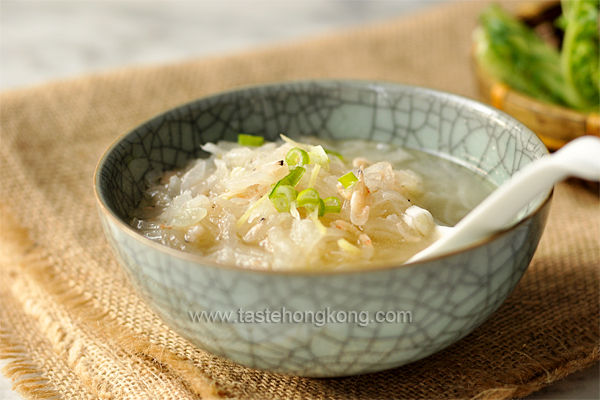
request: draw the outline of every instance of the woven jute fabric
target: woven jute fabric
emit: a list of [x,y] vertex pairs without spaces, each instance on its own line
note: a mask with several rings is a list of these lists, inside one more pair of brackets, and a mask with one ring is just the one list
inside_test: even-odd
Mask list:
[[10,361],[3,371],[25,397],[80,399],[315,398],[482,398],[499,399],[521,397],[598,361],[599,324],[600,210],[598,193],[575,182],[562,183],[556,188],[548,224],[535,258],[513,294],[491,319],[463,340],[421,361],[381,373],[334,379],[309,379],[255,371],[215,357],[196,348],[164,325],[136,295],[115,261],[102,234],[91,184],[96,162],[108,146],[125,130],[161,111],[203,95],[243,85],[304,78],[351,78],[384,80],[427,86],[473,97],[477,96],[469,62],[470,37],[483,4],[475,2],[447,3],[416,14],[357,29],[224,57],[191,61],[174,65],[132,68],[1,93],[1,231],[1,357]]

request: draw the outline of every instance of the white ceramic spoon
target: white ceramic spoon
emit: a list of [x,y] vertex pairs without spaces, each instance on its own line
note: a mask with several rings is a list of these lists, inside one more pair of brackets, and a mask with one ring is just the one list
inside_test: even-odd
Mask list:
[[413,262],[437,256],[457,250],[479,239],[487,237],[508,227],[508,225],[523,208],[540,193],[551,188],[554,184],[570,176],[576,177],[592,181],[600,181],[600,138],[591,136],[584,136],[570,142],[552,155],[547,155],[523,168],[491,194],[452,228],[437,226],[435,234],[440,237],[437,241],[412,257],[407,262]]

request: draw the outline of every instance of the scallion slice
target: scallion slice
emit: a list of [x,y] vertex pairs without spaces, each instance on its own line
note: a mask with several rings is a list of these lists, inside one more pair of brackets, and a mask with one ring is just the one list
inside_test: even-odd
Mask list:
[[312,212],[318,209],[318,216],[320,217],[324,215],[325,211],[325,205],[322,199],[321,199],[317,190],[313,188],[308,188],[299,193],[296,199],[299,207],[304,207],[308,212]]
[[340,213],[341,211],[341,205],[340,200],[336,197],[332,196],[324,199],[324,212],[325,214],[330,213]]
[[320,217],[324,216],[325,212],[325,204],[323,200],[323,199],[320,198],[319,201],[318,212],[318,216]]
[[300,192],[297,197],[297,202],[299,207],[303,207],[310,206],[317,207],[321,199],[317,190],[313,188],[309,188]]
[[324,149],[325,153],[328,154],[334,155],[338,157],[341,161],[344,161],[344,158],[341,153],[332,150],[326,149]]
[[275,192],[279,186],[291,186],[292,188],[296,186],[306,171],[306,169],[302,167],[297,167],[292,170],[283,178],[275,184],[274,184],[272,189],[269,195],[269,199],[273,197]]
[[286,161],[290,169],[294,169],[294,168],[308,164],[310,160],[308,153],[304,150],[297,147],[295,147],[288,152],[286,156]]
[[288,185],[278,185],[274,190],[272,194],[269,196],[275,207],[279,212],[286,212],[290,211],[291,204],[296,198],[296,190],[292,187]]
[[296,186],[306,171],[307,170],[303,167],[297,167],[292,170],[280,181],[284,184],[294,187]]
[[245,134],[238,134],[238,144],[245,146],[260,146],[264,143],[264,138],[260,136],[251,135]]
[[355,174],[351,171],[337,179],[346,189],[348,188],[358,181],[358,178],[354,175]]

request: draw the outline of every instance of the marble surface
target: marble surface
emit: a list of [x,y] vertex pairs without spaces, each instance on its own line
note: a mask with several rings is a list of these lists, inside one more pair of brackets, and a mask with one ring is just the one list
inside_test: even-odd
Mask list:
[[[259,1],[255,0],[229,1],[3,1],[0,6],[0,90],[8,90],[81,75],[136,65],[174,63],[186,59],[224,54],[253,47],[262,46],[321,34],[393,17],[428,7],[434,7],[437,1],[311,1],[301,0]],[[598,371],[596,367],[574,374],[531,395],[528,399],[596,399],[600,397]],[[0,375],[0,398],[8,400],[22,398],[13,391],[9,380]],[[7,361],[0,361],[0,367],[5,365]]]
[[0,17],[1,53],[1,90],[125,66],[153,63],[170,63],[201,56],[222,54],[244,49],[323,33],[391,17],[418,9],[433,6],[435,1],[241,1],[220,1],[2,1]]

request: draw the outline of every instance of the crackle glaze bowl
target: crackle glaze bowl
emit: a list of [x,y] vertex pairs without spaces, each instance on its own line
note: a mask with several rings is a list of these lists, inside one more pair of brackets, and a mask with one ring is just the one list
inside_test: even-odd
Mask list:
[[[290,82],[242,88],[208,96],[164,112],[123,135],[107,150],[97,166],[94,185],[102,224],[115,256],[140,296],[169,327],[203,350],[252,368],[302,376],[331,377],[368,373],[392,368],[424,358],[462,339],[490,317],[512,292],[528,266],[538,244],[548,214],[551,192],[545,193],[530,204],[513,227],[455,253],[425,261],[352,272],[266,272],[219,265],[199,256],[168,248],[141,236],[129,226],[130,214],[142,197],[145,173],[157,168],[168,170],[184,166],[190,159],[208,156],[199,145],[224,139],[235,141],[238,133],[260,135],[274,141],[281,132],[292,138],[314,136],[335,139],[369,139],[436,153],[473,168],[499,185],[524,166],[548,153],[546,148],[534,133],[511,117],[495,109],[472,100],[432,90],[385,82],[320,80]],[[246,323],[193,321],[189,312],[216,311],[237,314],[242,311],[330,312],[368,312],[372,320],[378,311],[408,311],[407,318],[395,318],[395,322],[360,324],[326,319],[321,327],[313,321],[297,322],[288,315],[285,323]]]

